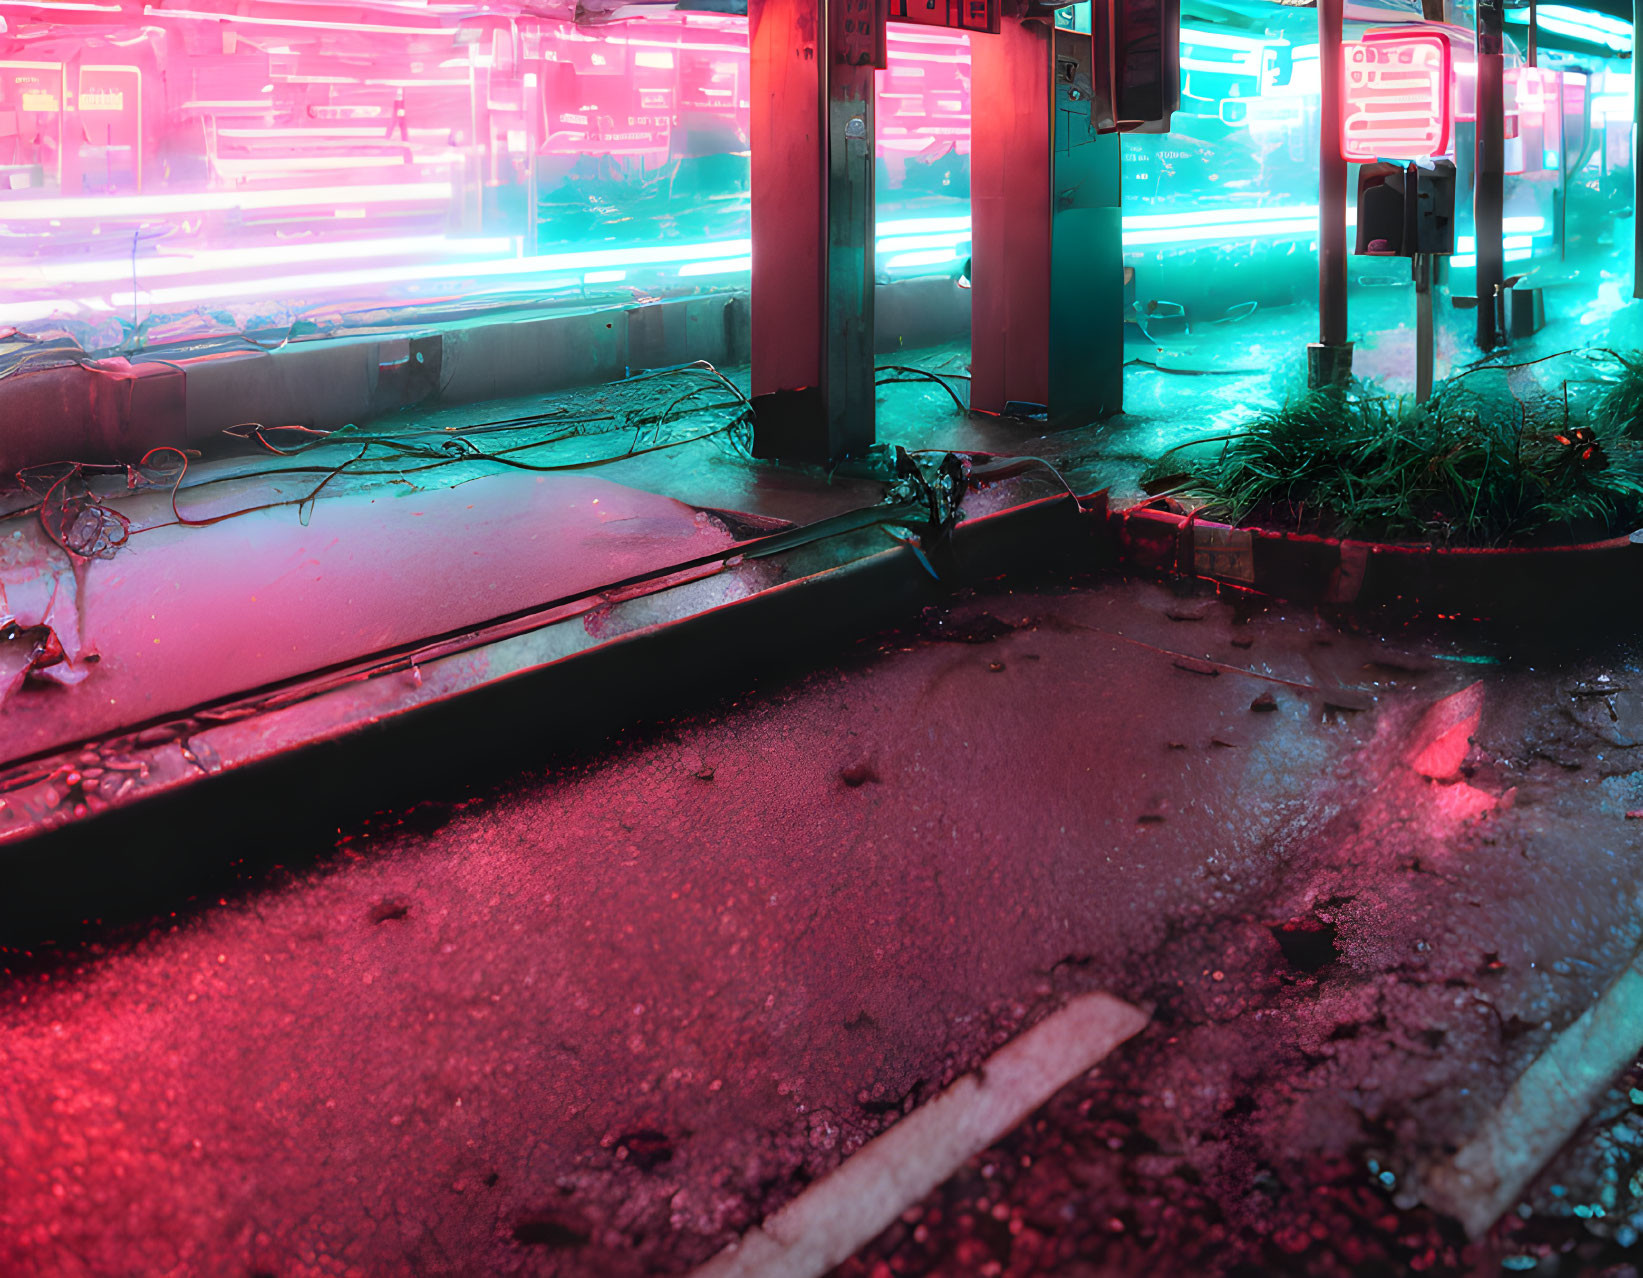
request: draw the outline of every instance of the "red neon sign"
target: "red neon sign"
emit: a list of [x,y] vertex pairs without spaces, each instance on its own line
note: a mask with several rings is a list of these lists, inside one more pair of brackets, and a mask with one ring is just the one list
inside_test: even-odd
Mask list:
[[1355,163],[1381,159],[1415,159],[1447,153],[1452,126],[1451,86],[1453,61],[1448,35],[1425,27],[1380,28],[1366,32],[1362,40],[1343,45],[1345,95],[1341,144],[1343,157]]

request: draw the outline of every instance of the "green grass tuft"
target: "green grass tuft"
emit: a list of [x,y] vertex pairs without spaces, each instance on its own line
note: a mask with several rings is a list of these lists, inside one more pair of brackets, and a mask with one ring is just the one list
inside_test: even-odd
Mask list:
[[[1256,417],[1244,430],[1223,440],[1219,453],[1186,463],[1162,457],[1142,480],[1201,506],[1209,518],[1332,535],[1453,545],[1474,545],[1585,540],[1627,532],[1643,523],[1643,446],[1627,429],[1637,419],[1597,413],[1589,427],[1572,423],[1560,404],[1547,421],[1531,420],[1527,409],[1508,397],[1489,398],[1452,381],[1439,389],[1427,405],[1370,393],[1312,392]],[[1643,413],[1643,367],[1636,369],[1636,404]]]
[[1601,398],[1594,410],[1594,425],[1614,435],[1643,440],[1643,355],[1625,356],[1615,352],[1610,352],[1621,368],[1613,383]]

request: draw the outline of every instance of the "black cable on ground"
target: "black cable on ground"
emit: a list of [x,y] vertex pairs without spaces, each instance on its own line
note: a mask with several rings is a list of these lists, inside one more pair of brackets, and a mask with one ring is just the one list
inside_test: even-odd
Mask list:
[[926,380],[934,382],[946,390],[960,412],[969,412],[968,406],[947,382],[946,378],[950,377],[956,380],[971,380],[968,375],[954,374],[938,374],[928,370],[910,366],[894,365],[885,365],[876,367],[875,372],[896,372],[910,375],[905,377],[881,378],[875,380],[875,385],[881,385]]
[[[45,471],[49,479],[39,503],[7,513],[2,520],[38,513],[49,537],[64,549],[79,555],[112,553],[134,533],[170,526],[203,527],[245,514],[294,505],[303,511],[343,472],[359,478],[423,473],[468,461],[488,462],[510,468],[543,473],[589,469],[729,434],[750,420],[753,405],[733,382],[705,360],[664,369],[650,370],[610,385],[619,386],[692,372],[704,373],[735,396],[735,400],[703,405],[696,413],[738,408],[737,416],[721,426],[680,439],[658,441],[646,447],[638,447],[647,427],[660,430],[686,402],[710,389],[701,385],[672,400],[658,413],[635,413],[633,443],[622,453],[575,462],[536,464],[512,456],[585,435],[577,429],[491,451],[479,447],[468,435],[481,432],[519,430],[542,425],[583,425],[591,421],[616,420],[615,415],[563,416],[547,413],[483,424],[456,432],[445,428],[414,428],[409,431],[367,435],[350,431],[321,431],[298,425],[271,427],[255,422],[237,423],[223,433],[254,441],[278,457],[297,458],[327,444],[360,445],[358,454],[333,466],[292,466],[208,478],[184,487],[184,480],[195,454],[169,445],[150,450],[135,466],[68,461],[19,472],[26,480],[30,471]],[[303,497],[263,503],[201,519],[185,515],[177,504],[180,493],[224,483],[246,482],[293,474],[321,475],[319,483]],[[122,514],[85,491],[70,495],[68,488],[88,472],[126,472],[134,488],[139,478],[158,487],[169,479],[173,521],[133,528]],[[75,530],[77,522],[86,514],[111,527],[110,521],[121,525],[115,538],[97,537],[95,547]],[[281,447],[268,437],[283,431],[317,437],[295,446]],[[424,460],[425,465],[383,467],[360,463],[391,462],[399,458]],[[386,457],[369,457],[373,446],[390,450]],[[175,465],[158,466],[155,459],[174,456]]]

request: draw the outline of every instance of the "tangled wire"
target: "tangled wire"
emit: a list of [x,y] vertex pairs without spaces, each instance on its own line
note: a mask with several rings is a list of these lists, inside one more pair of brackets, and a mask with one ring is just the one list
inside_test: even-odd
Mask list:
[[[161,523],[134,528],[129,518],[93,490],[91,478],[124,472],[126,492],[169,488],[170,524],[198,528],[262,511],[294,506],[305,525],[318,498],[338,477],[406,476],[474,462],[536,472],[583,470],[710,439],[723,440],[739,455],[751,455],[752,404],[739,388],[710,363],[699,362],[644,372],[612,384],[612,389],[660,386],[668,379],[691,377],[695,383],[680,393],[643,394],[625,411],[576,416],[563,409],[464,426],[364,434],[351,426],[332,431],[248,422],[226,428],[225,435],[255,443],[271,455],[298,460],[313,450],[338,444],[359,445],[353,455],[331,465],[292,465],[254,473],[217,476],[184,486],[195,451],[169,445],[152,449],[133,465],[65,461],[26,469],[18,477],[39,502],[7,517],[36,513],[47,536],[69,554],[84,559],[112,557],[137,533],[169,525]],[[181,508],[180,495],[223,483],[297,473],[316,476],[316,482],[303,494],[208,515],[190,515]],[[534,462],[526,456],[535,450],[593,434],[626,429],[633,432],[627,448],[620,453],[571,462]],[[732,409],[735,415],[708,430],[669,438],[666,428],[677,418]],[[559,427],[547,436],[487,449],[475,440],[488,436],[539,431]]]

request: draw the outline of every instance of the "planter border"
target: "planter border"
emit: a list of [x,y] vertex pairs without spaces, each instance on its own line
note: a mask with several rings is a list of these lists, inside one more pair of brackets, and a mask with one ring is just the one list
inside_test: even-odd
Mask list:
[[1558,609],[1605,614],[1643,594],[1630,588],[1643,569],[1643,532],[1592,542],[1550,547],[1439,547],[1428,544],[1374,542],[1230,525],[1146,504],[1111,513],[1112,532],[1121,565],[1147,573],[1196,578],[1289,601],[1353,610],[1454,619],[1520,619]]

